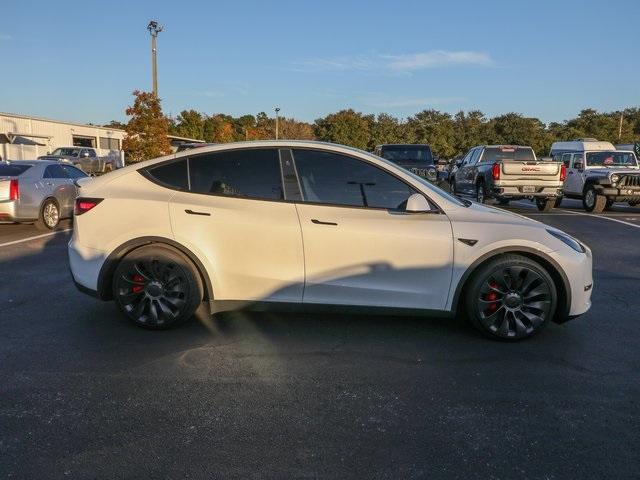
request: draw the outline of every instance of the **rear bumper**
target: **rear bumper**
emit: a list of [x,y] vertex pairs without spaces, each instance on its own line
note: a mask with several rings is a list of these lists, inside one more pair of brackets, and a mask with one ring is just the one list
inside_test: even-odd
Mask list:
[[97,297],[97,291],[98,279],[100,270],[106,259],[106,253],[83,246],[77,240],[75,232],[68,245],[69,267],[75,284],[78,289],[83,292]]
[[506,197],[557,197],[562,195],[562,187],[561,185],[537,187],[534,192],[523,192],[524,185],[513,186],[507,185],[497,185],[492,188],[492,192],[495,196]]
[[12,222],[33,221],[37,218],[30,218],[24,217],[21,213],[19,203],[15,200],[0,200],[0,221],[7,222]]

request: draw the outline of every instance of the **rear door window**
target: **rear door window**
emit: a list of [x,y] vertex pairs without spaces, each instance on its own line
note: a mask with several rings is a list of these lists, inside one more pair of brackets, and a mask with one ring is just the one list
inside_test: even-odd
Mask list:
[[190,191],[197,193],[270,200],[284,200],[284,195],[281,176],[279,154],[277,149],[243,149],[211,153],[189,157],[189,164]]
[[79,169],[68,165],[62,165],[60,166],[65,173],[68,178],[74,179],[87,177],[88,175]]

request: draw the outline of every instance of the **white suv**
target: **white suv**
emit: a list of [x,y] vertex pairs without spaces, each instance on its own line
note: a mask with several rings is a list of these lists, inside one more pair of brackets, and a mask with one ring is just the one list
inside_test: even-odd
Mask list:
[[562,322],[586,312],[591,306],[592,262],[590,249],[567,234],[520,216],[453,197],[421,178],[377,156],[347,147],[316,142],[262,141],[204,147],[134,165],[82,184],[76,207],[75,231],[69,245],[70,265],[77,287],[102,299],[114,299],[123,313],[137,325],[149,328],[166,328],[192,317],[198,308],[206,307],[208,313],[242,307],[294,304],[307,306],[334,305],[429,313],[439,316],[465,315],[483,333],[499,339],[519,339],[531,336],[551,321]]

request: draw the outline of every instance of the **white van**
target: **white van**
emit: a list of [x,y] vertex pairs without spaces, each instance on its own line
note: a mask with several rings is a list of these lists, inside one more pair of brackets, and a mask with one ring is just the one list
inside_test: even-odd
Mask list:
[[585,210],[598,213],[609,207],[615,202],[626,202],[633,206],[640,204],[640,168],[635,153],[631,150],[617,150],[614,145],[609,142],[603,142],[595,139],[586,138],[567,142],[554,142],[551,148],[550,155],[554,160],[563,162],[567,170],[567,176],[563,186],[563,197],[581,199]]

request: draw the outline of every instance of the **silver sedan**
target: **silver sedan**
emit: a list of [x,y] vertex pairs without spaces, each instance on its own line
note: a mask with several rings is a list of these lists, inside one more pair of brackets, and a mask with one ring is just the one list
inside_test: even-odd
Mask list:
[[0,162],[0,221],[27,223],[35,222],[37,227],[46,230],[53,230],[58,226],[60,219],[72,216],[78,186],[74,183],[77,179],[87,177],[85,173],[76,167],[54,161],[39,160],[27,161],[20,161]]

